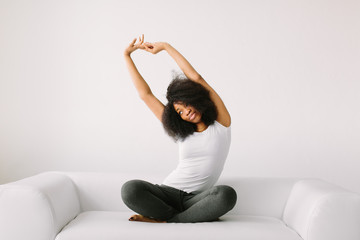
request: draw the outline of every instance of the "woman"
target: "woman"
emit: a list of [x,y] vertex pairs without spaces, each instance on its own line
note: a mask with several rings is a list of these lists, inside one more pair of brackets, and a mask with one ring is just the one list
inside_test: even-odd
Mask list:
[[[203,222],[216,220],[234,207],[236,202],[236,193],[234,189],[228,186],[214,186],[222,171],[229,150],[231,134],[230,129],[231,120],[230,115],[220,97],[196,71],[184,57],[174,48],[166,42],[144,43],[144,34],[136,44],[136,37],[124,51],[125,60],[133,82],[141,98],[162,123],[167,133],[179,143],[180,156],[177,168],[159,185],[140,180],[132,180],[124,184],[122,188],[122,198],[125,204],[140,215],[134,215],[128,220],[133,221],[158,222]],[[176,62],[186,77],[177,76],[169,85],[167,91],[167,105],[162,104],[152,93],[150,88],[138,71],[130,56],[136,49],[141,49],[151,53],[156,54],[161,51],[166,51]]]

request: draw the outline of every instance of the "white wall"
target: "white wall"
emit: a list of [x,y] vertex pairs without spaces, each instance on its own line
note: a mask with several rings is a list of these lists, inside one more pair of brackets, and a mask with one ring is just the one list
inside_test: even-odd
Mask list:
[[[177,164],[177,145],[165,135],[160,123],[139,99],[128,75],[122,56],[123,49],[136,37],[144,32],[146,41],[167,41],[179,50],[221,95],[232,116],[233,142],[223,175],[291,177],[319,177],[360,193],[360,90],[360,5],[358,0],[310,0],[186,1],[110,1],[0,0],[0,182],[4,183],[49,170],[70,171],[102,171],[153,172],[166,176]],[[164,101],[166,88],[171,79],[171,71],[178,68],[173,60],[164,52],[155,55],[139,51],[133,54],[135,63],[158,97]]]

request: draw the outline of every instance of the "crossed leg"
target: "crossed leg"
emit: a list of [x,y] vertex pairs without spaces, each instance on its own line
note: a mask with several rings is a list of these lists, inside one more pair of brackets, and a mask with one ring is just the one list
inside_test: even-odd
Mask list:
[[139,180],[132,180],[127,182],[123,185],[121,190],[122,198],[125,204],[132,210],[141,215],[134,215],[128,220],[135,221],[158,222],[163,222],[173,217],[178,211],[174,208],[168,204],[169,202],[168,198],[160,188],[159,186],[145,181]]
[[170,222],[180,222],[184,223],[189,222],[205,222],[216,221],[223,215],[229,211],[234,207],[236,203],[237,197],[236,193],[234,189],[228,186],[222,185],[218,186],[215,186],[192,197],[188,199],[185,198],[184,204],[185,210],[177,214],[172,218],[167,221]]
[[125,204],[134,211],[140,214],[131,216],[130,221],[136,221],[153,222],[157,223],[162,222],[180,222],[184,223],[189,222],[204,222],[217,220],[221,216],[232,209],[235,206],[237,197],[234,189],[228,186],[216,186],[198,194],[189,194],[184,197],[183,206],[185,210],[184,211],[180,211],[169,204],[169,197],[162,191],[160,186],[156,185],[140,180],[131,180],[123,185],[122,190],[122,197]]

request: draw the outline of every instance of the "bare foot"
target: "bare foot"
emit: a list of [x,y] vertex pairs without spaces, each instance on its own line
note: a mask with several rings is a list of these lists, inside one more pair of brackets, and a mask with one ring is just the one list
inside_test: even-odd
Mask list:
[[151,218],[146,217],[141,215],[134,215],[130,217],[129,221],[137,221],[144,222],[159,223],[166,223],[166,221],[159,220]]

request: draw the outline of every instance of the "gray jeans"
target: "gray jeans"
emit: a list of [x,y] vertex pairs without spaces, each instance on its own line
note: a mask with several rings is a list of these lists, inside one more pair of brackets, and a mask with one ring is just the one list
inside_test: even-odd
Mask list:
[[237,198],[235,190],[228,186],[223,185],[219,186],[215,186],[205,191],[188,193],[165,185],[160,185],[154,184],[141,180],[132,180],[125,183],[122,187],[121,192],[124,203],[133,211],[144,216],[169,222],[177,222],[181,223],[196,222],[205,222],[218,220],[218,218],[228,212],[235,206]]

